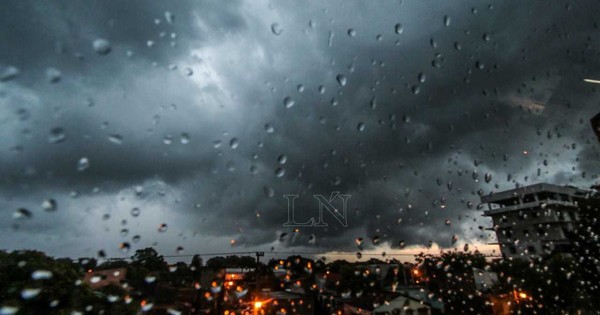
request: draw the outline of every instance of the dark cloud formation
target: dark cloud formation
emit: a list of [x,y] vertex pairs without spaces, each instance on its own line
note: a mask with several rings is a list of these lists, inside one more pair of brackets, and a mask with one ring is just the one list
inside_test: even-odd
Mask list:
[[[5,2],[0,13],[0,64],[4,79],[0,84],[1,135],[0,156],[2,221],[0,235],[5,248],[37,248],[61,255],[93,255],[100,248],[116,256],[119,242],[128,241],[136,247],[154,245],[166,253],[184,245],[188,252],[236,250],[240,248],[308,248],[315,251],[356,250],[355,238],[378,239],[397,248],[401,239],[408,244],[452,246],[453,234],[460,242],[485,243],[490,236],[477,227],[490,225],[477,209],[479,194],[542,181],[587,187],[598,179],[598,145],[587,121],[598,111],[598,88],[581,80],[599,74],[597,4],[541,1],[434,3],[420,1],[300,3],[292,2],[117,2]],[[340,226],[330,215],[328,228],[301,228],[298,233],[282,225],[287,221],[286,194],[298,194],[298,222],[318,215],[314,194],[330,195],[333,190],[352,195],[348,203],[348,227]],[[12,219],[14,210],[31,209],[33,218]],[[50,198],[57,201],[57,211],[43,211],[42,202]],[[109,42],[109,51],[97,48],[99,38]],[[165,232],[156,231],[162,222],[169,226]],[[140,208],[140,216],[131,215],[133,207]]]

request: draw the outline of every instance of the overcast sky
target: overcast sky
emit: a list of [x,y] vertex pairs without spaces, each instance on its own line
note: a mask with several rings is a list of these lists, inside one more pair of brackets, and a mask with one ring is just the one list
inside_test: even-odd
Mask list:
[[[173,255],[180,246],[185,254],[256,250],[317,252],[357,251],[356,238],[364,238],[364,250],[395,249],[403,240],[406,245],[452,247],[494,241],[490,233],[479,229],[492,224],[477,208],[480,194],[541,182],[588,187],[598,180],[600,148],[589,125],[589,119],[600,110],[600,86],[582,82],[584,78],[600,78],[598,2],[534,1],[393,1],[51,1],[4,1],[0,6],[0,246],[5,249],[35,248],[57,256],[96,256],[101,249],[110,257],[126,257],[136,249],[153,245],[164,255]],[[343,227],[327,212],[324,218],[330,226],[293,229],[282,226],[287,220],[286,194],[298,194],[296,214],[300,223],[319,214],[315,194],[330,195],[334,190],[348,195],[348,227]],[[124,241],[132,246],[128,253],[118,249]]]

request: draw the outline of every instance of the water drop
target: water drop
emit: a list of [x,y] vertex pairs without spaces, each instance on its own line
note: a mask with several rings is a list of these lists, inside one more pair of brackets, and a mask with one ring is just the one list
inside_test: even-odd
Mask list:
[[182,133],[180,137],[180,143],[183,144],[188,144],[190,142],[190,138],[189,134],[185,133]]
[[55,127],[50,130],[49,141],[49,142],[54,143],[59,143],[65,140],[66,139],[66,135],[64,129],[60,127]]
[[280,178],[284,176],[285,174],[285,169],[281,168],[277,168],[275,171],[275,175]]
[[264,128],[267,133],[274,133],[275,130],[273,126],[267,123],[267,124],[264,125]]
[[397,23],[395,26],[395,33],[398,34],[402,34],[403,32],[403,25],[401,23]]
[[140,215],[141,211],[138,207],[135,207],[131,209],[130,214],[134,217],[138,217]]
[[1,306],[0,309],[0,315],[13,315],[18,313],[19,309],[18,307],[10,306]]
[[349,28],[351,29],[348,29],[347,33],[350,37],[354,37],[356,36],[356,32],[353,28]]
[[277,159],[278,163],[281,164],[285,164],[287,161],[287,156],[284,154],[280,155]]
[[168,23],[171,24],[174,22],[175,18],[174,14],[169,11],[166,11],[164,15],[165,15],[165,18]]
[[31,211],[27,209],[23,208],[18,208],[13,214],[13,218],[16,219],[30,219],[33,215]]
[[156,276],[155,276],[149,275],[151,276],[147,276],[144,278],[145,282],[149,284],[150,283],[152,283],[156,281]]
[[271,29],[272,33],[278,36],[279,35],[283,32],[283,28],[278,23],[274,23],[271,25]]
[[32,279],[37,280],[45,280],[50,279],[53,277],[53,273],[51,271],[45,270],[35,270],[31,275]]
[[239,145],[239,140],[235,137],[230,140],[229,144],[231,148],[232,149],[236,149]]
[[249,169],[252,174],[257,174],[258,172],[258,167],[255,165],[251,165]]
[[283,101],[283,103],[285,107],[286,108],[290,108],[295,105],[295,102],[289,97],[285,97]]
[[4,82],[12,80],[16,78],[20,75],[21,71],[16,67],[12,66],[7,66],[7,67],[3,69],[0,73],[0,82]]
[[381,240],[379,236],[374,236],[372,239],[372,241],[373,245],[377,245],[379,244]]
[[270,187],[265,185],[263,188],[263,191],[266,197],[270,198],[274,197],[275,193],[275,191]]
[[106,55],[110,53],[112,48],[110,43],[108,40],[99,38],[99,39],[94,40],[92,44],[94,51],[100,55]]
[[340,74],[336,76],[336,79],[339,85],[341,86],[345,86],[347,84],[347,80],[345,76],[346,75]]
[[57,209],[57,204],[56,200],[49,198],[51,199],[47,199],[42,202],[42,209],[49,212],[54,211]]
[[34,298],[39,295],[39,294],[41,291],[41,289],[37,288],[26,288],[21,291],[21,297],[26,300],[28,300]]
[[360,248],[364,242],[364,239],[362,238],[356,238],[355,241],[356,245]]
[[484,179],[486,183],[490,183],[492,179],[492,175],[489,173],[487,173],[484,175]]
[[359,122],[357,126],[357,130],[362,132],[363,131],[365,130],[365,124],[363,122]]
[[90,162],[88,158],[87,157],[83,157],[78,161],[77,166],[77,170],[80,171],[84,171],[90,167]]
[[51,83],[57,83],[61,80],[62,76],[62,73],[58,70],[54,68],[47,68],[46,71],[46,76],[47,80]]
[[445,26],[449,26],[451,22],[451,20],[449,16],[447,15],[445,15],[444,18],[444,24]]
[[119,248],[121,252],[125,254],[128,253],[131,247],[131,245],[127,242],[123,242],[119,244]]
[[108,138],[109,141],[115,144],[121,145],[123,142],[123,137],[121,135],[115,134],[110,134]]
[[158,228],[158,232],[162,232],[160,233],[167,231],[167,224],[163,223],[161,224],[160,224]]

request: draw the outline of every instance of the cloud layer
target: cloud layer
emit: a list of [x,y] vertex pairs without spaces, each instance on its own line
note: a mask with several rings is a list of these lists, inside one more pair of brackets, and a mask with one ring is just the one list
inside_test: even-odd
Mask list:
[[[581,80],[599,73],[597,4],[536,1],[484,4],[479,2],[443,3],[420,1],[302,3],[257,1],[151,3],[108,1],[89,3],[8,2],[0,13],[0,71],[4,78],[0,83],[0,190],[2,213],[0,236],[5,248],[37,248],[57,255],[90,256],[101,250],[117,257],[120,242],[129,242],[134,248],[154,245],[167,254],[182,246],[190,253],[276,247],[319,251],[356,250],[355,238],[378,239],[396,249],[402,240],[408,244],[451,246],[454,234],[462,242],[486,243],[491,235],[478,228],[491,224],[478,212],[479,194],[542,181],[586,187],[597,180],[599,148],[587,121],[598,111],[598,88]],[[282,225],[288,220],[285,194],[298,194],[298,222],[318,215],[314,194],[329,195],[333,190],[352,195],[348,203],[348,227],[341,227],[329,216],[329,228],[302,228],[296,232]],[[22,207],[34,213],[30,219],[13,219],[13,213]],[[57,211],[43,211],[42,202],[55,199]],[[109,42],[109,52],[94,45],[100,38]],[[139,216],[130,215],[133,208],[140,208]],[[168,230],[157,231],[164,222]]]

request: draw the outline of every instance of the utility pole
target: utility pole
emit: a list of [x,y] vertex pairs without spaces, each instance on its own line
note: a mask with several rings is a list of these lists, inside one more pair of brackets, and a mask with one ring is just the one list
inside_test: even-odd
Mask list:
[[258,268],[260,260],[260,257],[264,256],[264,252],[256,252],[256,268]]

